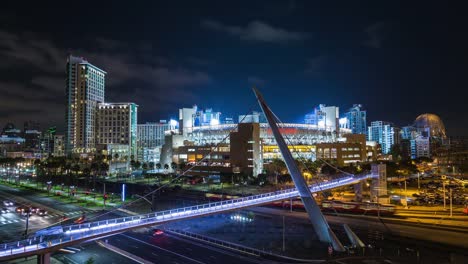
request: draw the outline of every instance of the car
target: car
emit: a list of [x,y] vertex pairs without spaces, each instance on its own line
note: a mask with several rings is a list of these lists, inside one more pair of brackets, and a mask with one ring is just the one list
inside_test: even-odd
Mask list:
[[32,214],[32,212],[26,209],[26,210],[23,211],[19,214],[22,216],[31,216]]
[[35,212],[37,215],[44,216],[48,214],[48,213],[49,212],[44,209],[37,209]]
[[14,204],[12,201],[8,200],[4,200],[3,202],[4,206],[13,206]]
[[4,208],[1,208],[0,213],[3,214],[10,212],[9,211],[6,207],[2,207]]
[[86,217],[84,216],[82,216],[80,217],[73,222],[76,224],[81,224],[85,222],[86,221]]
[[25,211],[26,209],[27,211],[27,208],[23,206],[18,206],[20,207],[16,207],[15,211],[18,213],[21,213]]
[[31,208],[30,206],[30,210],[32,213],[36,213],[39,209],[40,211],[40,208],[32,206]]
[[164,231],[160,229],[154,229],[153,232],[153,236],[159,236],[164,234]]

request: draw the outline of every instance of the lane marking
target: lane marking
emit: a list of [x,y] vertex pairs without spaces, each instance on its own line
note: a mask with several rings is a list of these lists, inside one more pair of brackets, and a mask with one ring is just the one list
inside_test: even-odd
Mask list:
[[206,264],[205,263],[191,258],[180,254],[166,249],[160,247],[149,243],[141,240],[124,234],[120,234],[120,235],[128,238],[139,242],[150,246],[156,248],[157,248],[166,252],[171,253],[178,256],[188,260],[192,261],[196,263],[202,264]]

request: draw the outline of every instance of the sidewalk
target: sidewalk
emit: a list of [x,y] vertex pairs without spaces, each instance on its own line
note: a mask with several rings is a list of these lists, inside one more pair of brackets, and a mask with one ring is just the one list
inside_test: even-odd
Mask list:
[[[73,196],[69,196],[67,190],[57,190],[56,188],[49,191],[47,191],[46,187],[38,187],[36,183],[25,182],[21,182],[19,186],[18,185],[5,182],[1,182],[0,184],[13,188],[19,188],[36,191],[40,195],[45,197],[49,197],[58,201],[66,203],[73,203],[91,210],[99,210],[103,209],[104,205],[104,200],[102,194],[96,193],[89,193],[89,195],[81,194],[84,191],[79,191]],[[117,207],[121,205],[121,202],[114,202],[106,201],[105,207]],[[96,196],[96,198],[93,197]]]

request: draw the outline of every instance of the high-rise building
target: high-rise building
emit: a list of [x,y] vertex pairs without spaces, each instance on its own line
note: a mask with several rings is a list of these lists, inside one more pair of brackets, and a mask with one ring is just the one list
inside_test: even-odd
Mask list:
[[150,148],[159,147],[164,144],[165,131],[174,130],[176,129],[176,124],[172,119],[169,123],[161,119],[159,123],[153,122],[148,122],[144,124],[137,124],[138,138],[138,148]]
[[64,135],[55,135],[54,138],[54,143],[53,156],[56,157],[60,157],[65,156],[65,142]]
[[187,135],[187,134],[192,132],[195,122],[195,118],[197,111],[197,106],[195,105],[191,108],[185,108],[179,109],[179,130],[182,135]]
[[129,146],[130,157],[133,155],[133,159],[136,159],[137,155],[137,110],[138,106],[134,103],[99,103],[97,107],[97,133],[96,142],[100,147],[105,145],[114,144],[125,145]]
[[56,127],[51,127],[45,131],[42,136],[40,142],[40,146],[41,152],[43,157],[47,157],[53,154],[54,150],[54,140],[56,132]]
[[354,104],[353,107],[343,114],[343,116],[340,120],[340,127],[342,128],[346,128],[351,129],[352,133],[355,134],[366,134],[367,132],[366,111],[361,109],[363,108],[361,104]]
[[77,57],[70,55],[67,60],[66,99],[66,119],[65,142],[65,150],[68,155],[75,153],[89,153],[95,151],[96,147],[95,145],[96,139],[95,135],[96,131],[96,113],[98,103],[104,102],[105,82],[105,78],[106,72],[91,64],[83,58]]
[[305,124],[310,124],[318,126],[318,128],[324,129],[328,131],[337,131],[338,129],[339,107],[333,106],[327,106],[324,104],[320,104],[318,107],[314,108],[314,112],[305,115],[305,119],[304,120]]
[[218,125],[220,124],[220,120],[221,112],[215,112],[210,108],[206,109],[197,111],[195,115],[194,122],[194,126],[213,126]]
[[159,162],[159,155],[156,161],[155,157],[160,154],[160,148],[164,145],[165,133],[167,131],[175,131],[178,123],[174,120],[170,120],[169,123],[161,119],[159,123],[153,122],[148,122],[144,124],[138,124],[137,127],[138,134],[137,138],[138,152],[138,160],[144,162]]
[[368,128],[368,132],[367,136],[369,141],[374,141],[378,142],[381,146],[382,152],[384,154],[389,154],[392,146],[395,144],[399,144],[400,140],[400,129],[388,122],[382,121],[373,121]]
[[262,143],[260,137],[260,123],[240,123],[237,132],[230,132],[230,161],[234,172],[244,173],[248,175],[256,176],[262,172],[263,168],[262,147]]
[[23,137],[25,140],[25,149],[29,151],[38,152],[40,148],[41,142],[41,133],[39,123],[32,121],[24,122]]

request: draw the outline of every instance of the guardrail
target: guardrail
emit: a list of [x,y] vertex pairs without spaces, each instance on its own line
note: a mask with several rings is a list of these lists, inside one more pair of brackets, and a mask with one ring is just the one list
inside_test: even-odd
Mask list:
[[[22,254],[29,252],[34,256],[34,253],[47,248],[54,247],[77,240],[82,240],[88,237],[104,236],[120,230],[125,230],[131,228],[136,228],[149,225],[195,217],[253,206],[291,198],[299,195],[298,191],[294,188],[283,190],[229,200],[192,206],[141,215],[117,218],[74,225],[63,226],[63,234],[59,236],[55,235],[47,236],[37,236],[27,239],[8,243],[0,244],[0,261],[3,257]],[[346,177],[316,184],[310,186],[311,193],[351,184],[370,177],[369,175],[357,177]]]

